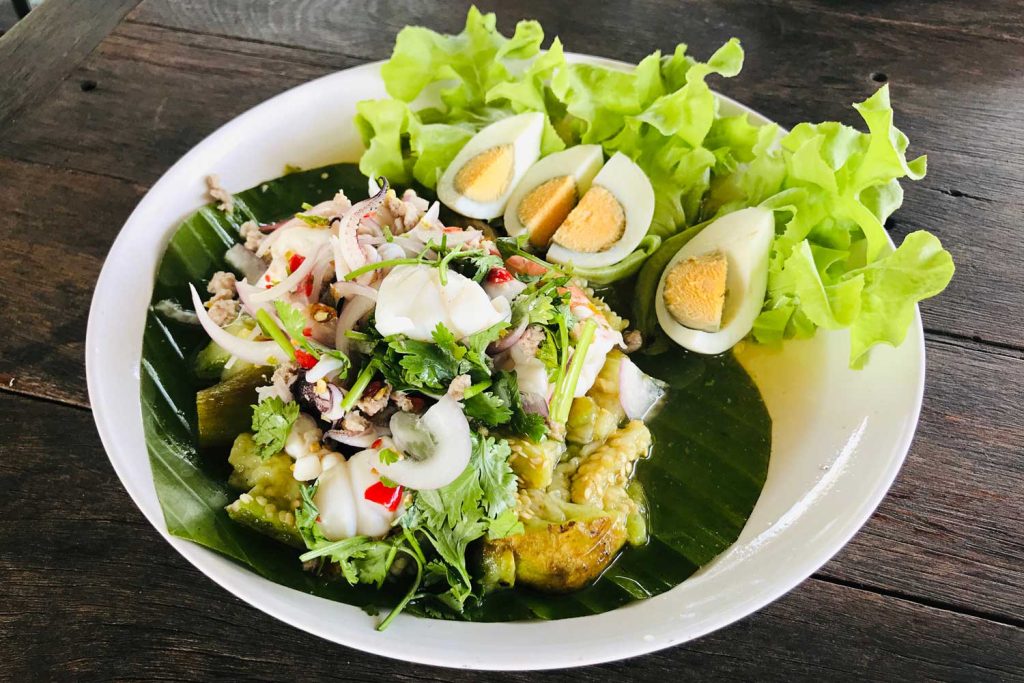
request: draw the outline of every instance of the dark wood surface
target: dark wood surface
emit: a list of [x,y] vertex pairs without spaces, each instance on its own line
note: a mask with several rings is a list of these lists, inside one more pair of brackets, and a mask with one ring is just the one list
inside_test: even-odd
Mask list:
[[[407,680],[478,680],[478,675],[398,664],[314,639],[244,605],[201,575],[167,546],[134,507],[109,466],[88,412],[83,363],[85,324],[92,287],[111,242],[133,206],[166,168],[214,128],[275,93],[325,73],[387,56],[396,30],[414,21],[447,31],[460,28],[466,3],[209,0],[79,1],[51,0],[0,40],[0,182],[0,408],[0,679],[379,679],[382,671]],[[875,516],[842,552],[802,586],[762,611],[700,640],[646,657],[579,671],[508,675],[509,680],[691,677],[718,680],[1024,680],[1024,331],[1024,3],[878,2],[670,0],[604,4],[521,0],[483,3],[508,31],[519,18],[536,17],[571,50],[634,61],[655,48],[668,49],[682,39],[703,56],[732,34],[742,38],[749,56],[741,77],[715,85],[784,124],[813,119],[853,120],[848,104],[870,93],[882,78],[891,83],[899,123],[931,164],[927,179],[910,187],[892,228],[896,238],[919,227],[935,231],[955,256],[958,272],[947,293],[923,306],[928,351],[928,379],[921,423],[905,467]]]

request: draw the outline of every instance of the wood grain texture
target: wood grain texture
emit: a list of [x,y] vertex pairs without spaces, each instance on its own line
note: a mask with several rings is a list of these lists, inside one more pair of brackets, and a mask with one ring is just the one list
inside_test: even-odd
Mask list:
[[83,363],[85,326],[94,285],[107,250],[128,215],[145,192],[143,187],[121,180],[0,158],[0,252],[0,318],[6,321],[0,356],[0,387],[86,407],[87,401]]
[[[0,498],[0,571],[6,596],[0,614],[0,655],[5,679],[19,680],[151,678],[253,680],[377,680],[388,670],[403,680],[479,681],[482,675],[391,662],[312,638],[248,607],[198,573],[159,538],[124,493],[106,461],[87,412],[19,398],[0,396],[0,433],[16,436],[0,444],[0,488],[18,493]],[[704,680],[789,680],[815,678],[830,680],[1021,680],[1024,669],[1024,630],[812,579],[791,594],[740,623],[692,643],[639,659],[580,670],[543,673],[487,674],[487,680],[532,681],[677,679],[681,671]],[[29,507],[25,501],[46,501],[46,505]]]
[[2,2],[0,5],[0,36],[9,31],[18,21],[18,16],[12,3],[8,2]]
[[0,126],[7,124],[48,95],[81,60],[87,56],[139,0],[104,0],[101,6],[87,0],[49,0],[16,25],[0,42],[0,63],[4,70],[4,77],[0,81]]
[[1024,627],[1024,536],[1020,535],[1024,517],[1024,427],[1019,404],[1024,378],[1024,354],[1014,351],[995,352],[975,344],[930,337],[927,345],[928,363],[924,406],[912,448],[895,484],[865,528],[819,573],[823,576],[988,615]]
[[[571,23],[558,3],[522,2],[520,12],[498,12],[506,31],[519,16],[538,16],[550,34],[559,33],[569,48],[634,61],[655,48],[671,49],[676,39],[686,38],[697,55],[707,55],[731,34],[741,36],[750,56],[739,78],[716,82],[716,87],[787,126],[802,120],[838,119],[856,124],[850,103],[868,96],[879,84],[870,76],[883,73],[891,84],[899,124],[912,139],[912,152],[930,154],[930,176],[907,186],[906,204],[891,223],[896,240],[915,228],[933,230],[951,250],[960,270],[945,294],[922,305],[927,329],[1024,349],[1024,335],[1004,321],[1024,318],[1024,297],[1006,283],[1024,268],[1024,244],[1017,236],[1024,205],[1024,149],[1016,142],[1024,137],[1024,90],[1018,87],[1024,68],[1024,47],[955,30],[947,32],[840,13],[743,3],[699,2],[681,9],[664,0],[658,0],[623,23],[618,11],[599,4]],[[122,26],[38,113],[31,126],[18,126],[0,141],[0,154],[122,177],[146,185],[206,134],[249,107],[290,86],[359,61],[387,57],[394,33],[407,21],[424,21],[441,30],[457,30],[465,14],[457,4],[441,16],[428,3],[370,3],[356,11],[322,0],[301,2],[299,11],[268,3],[166,3],[148,0],[131,15],[133,20],[173,25],[175,31],[129,23]],[[77,84],[86,79],[98,82],[96,90],[82,93]],[[676,28],[666,32],[664,17]],[[934,62],[943,68],[921,68]]]

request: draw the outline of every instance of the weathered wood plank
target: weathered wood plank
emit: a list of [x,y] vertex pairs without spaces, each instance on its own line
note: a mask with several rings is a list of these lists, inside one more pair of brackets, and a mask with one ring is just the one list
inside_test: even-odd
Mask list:
[[0,318],[6,321],[0,348],[0,387],[84,406],[87,402],[83,363],[85,327],[94,284],[107,250],[127,216],[144,193],[144,188],[132,183],[88,173],[75,172],[0,158],[0,251]]
[[1,36],[12,28],[18,20],[18,16],[12,3],[2,3],[0,6],[0,36]]
[[[395,663],[308,637],[248,607],[200,575],[159,538],[133,506],[106,461],[87,412],[16,397],[0,396],[0,433],[17,437],[0,441],[0,486],[8,494],[0,498],[0,574],[5,596],[0,616],[0,660],[11,680],[146,678],[172,676],[177,679],[279,680],[295,678],[297,670],[307,679],[379,680],[382,671],[400,670],[404,680],[479,680],[479,674]],[[635,661],[615,663],[584,670],[488,675],[495,680],[645,680],[675,678],[683,668],[709,680],[788,680],[814,678],[829,680],[1020,680],[1024,669],[1024,630],[812,579],[773,605],[731,627],[700,640]]]
[[[0,152],[13,157],[119,177],[150,185],[175,161],[218,126],[282,90],[356,63],[350,59],[240,41],[231,41],[130,25],[121,27],[98,49],[96,54],[37,111],[33,122],[15,126],[0,141]],[[90,82],[94,87],[85,90],[81,83]]]
[[[979,39],[962,33],[930,35],[927,31],[826,15],[812,23],[798,11],[745,6],[710,10],[699,32],[678,28],[680,37],[694,32],[694,51],[704,55],[732,32],[744,38],[750,55],[743,76],[718,85],[726,92],[787,125],[809,118],[837,118],[854,123],[848,103],[866,96],[878,85],[869,75],[884,72],[893,85],[899,123],[912,136],[913,150],[930,153],[931,173],[924,181],[907,186],[906,206],[894,220],[896,237],[922,227],[936,232],[952,251],[960,269],[947,294],[923,306],[928,329],[1021,347],[1022,335],[1004,321],[1024,318],[1024,299],[1010,283],[1024,268],[1024,246],[1017,237],[1019,217],[1024,208],[1024,152],[1015,141],[1024,138],[1024,120],[1015,114],[1024,108],[1024,95],[1015,85],[1024,66],[1024,49],[1007,49],[1005,41]],[[310,3],[311,11],[253,16],[213,15],[213,28],[270,27],[302,47],[273,46],[247,39],[232,40],[132,24],[123,25],[37,115],[31,125],[17,126],[0,141],[0,154],[119,176],[147,184],[207,133],[246,108],[287,87],[359,61],[339,54],[386,56],[394,29],[407,20],[416,20],[418,3],[407,14],[371,5],[367,13],[326,12],[320,3]],[[593,35],[605,34],[600,53],[633,60],[654,47],[671,48],[660,25],[644,12],[626,32],[607,9],[595,8],[583,26],[569,25],[551,7],[529,6],[574,49],[587,50]],[[370,40],[363,44],[363,21],[378,22]],[[97,89],[83,93],[77,81],[96,80]],[[437,24],[462,21],[461,9]],[[807,67],[807,53],[817,54],[815,67]],[[942,70],[924,66],[937,62],[947,65]],[[957,55],[941,63],[942,55]]]
[[0,62],[4,70],[4,77],[0,82],[0,127],[10,122],[27,108],[40,101],[53,90],[75,66],[93,50],[139,0],[106,0],[100,4],[83,0],[51,0],[35,10],[0,40]]
[[928,343],[928,369],[924,407],[912,449],[894,487],[871,520],[837,557],[821,569],[821,575],[992,615],[1011,623],[1024,623],[1024,536],[1020,535],[1024,514],[1024,427],[1019,406],[1024,377],[1024,354],[1017,352],[996,353],[977,345],[933,338]]

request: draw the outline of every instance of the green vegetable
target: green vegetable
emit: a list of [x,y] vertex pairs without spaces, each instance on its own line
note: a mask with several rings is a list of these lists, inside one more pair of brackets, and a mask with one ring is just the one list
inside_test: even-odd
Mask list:
[[387,338],[373,337],[372,342],[378,350],[374,357],[382,373],[394,389],[401,390],[418,390],[430,394],[445,394],[451,382],[460,375],[469,375],[474,383],[485,381],[491,376],[491,363],[485,352],[488,345],[499,337],[508,324],[502,322],[459,341],[455,339],[453,333],[440,323],[432,333],[432,342],[419,341],[400,336]]
[[[544,35],[537,22],[520,22],[512,39],[503,37],[495,28],[495,16],[470,9],[463,33],[450,37],[421,27],[406,27],[399,35],[391,58],[381,69],[386,88],[394,99],[359,102],[356,123],[368,148],[359,165],[366,175],[386,174],[395,182],[408,182],[410,175],[429,189],[472,134],[493,121],[528,110],[546,113],[542,155],[579,143],[600,143],[609,155],[619,151],[634,159],[651,179],[657,201],[649,238],[635,253],[616,266],[590,270],[585,276],[600,284],[631,276],[657,247],[656,240],[675,233],[680,227],[695,221],[718,156],[704,145],[717,117],[717,101],[704,79],[711,74],[734,76],[742,66],[743,52],[735,38],[724,45],[704,64],[689,58],[681,44],[670,57],[655,51],[630,72],[586,64],[567,64],[557,37],[543,56],[538,53]],[[440,105],[415,111],[409,105],[435,80],[451,86],[440,93]],[[525,60],[525,67],[511,68],[511,60]]]
[[295,350],[289,339],[280,329],[275,322],[264,309],[257,310],[256,319],[260,327],[265,334],[276,342],[288,355],[293,361],[295,358]]
[[330,222],[326,217],[315,215],[299,213],[295,213],[295,217],[301,220],[311,227],[325,227],[329,226]]
[[570,363],[567,370],[556,387],[550,406],[551,417],[553,421],[564,424],[568,418],[573,395],[580,376],[585,358],[596,332],[597,324],[594,319],[590,318],[585,321],[576,343]]
[[442,560],[428,563],[426,569],[433,580],[444,580],[449,588],[437,598],[457,612],[461,612],[473,592],[473,586],[466,560],[469,544],[484,537],[495,539],[521,532],[514,508],[516,485],[514,475],[508,463],[510,448],[506,442],[472,433],[473,448],[469,465],[457,479],[441,489],[420,491],[415,494],[412,505],[399,521],[406,530],[423,536]]
[[247,527],[287,545],[299,548],[305,548],[303,541],[294,524],[294,514],[289,510],[278,509],[271,503],[262,504],[254,497],[247,493],[226,507],[227,514],[235,522]]
[[[306,315],[297,307],[279,300],[275,300],[274,305],[279,318],[285,330],[290,337],[289,348],[294,343],[318,360],[325,356],[345,361],[339,376],[345,377],[349,363],[349,359],[344,353],[319,343],[305,334],[305,330],[310,323]],[[273,322],[265,312],[261,310],[269,324]]]
[[287,544],[298,547],[305,547],[295,523],[294,508],[300,497],[300,488],[291,471],[292,459],[284,454],[278,454],[265,458],[260,455],[260,448],[250,433],[242,433],[234,440],[228,460],[233,469],[228,484],[244,493],[225,508],[227,513],[234,521]]
[[[627,540],[625,519],[621,516],[601,514],[590,510],[588,515],[555,524],[530,524],[523,533],[487,544],[484,551],[485,562],[503,568],[498,576],[486,577],[492,582],[496,580],[506,584],[514,582],[547,592],[562,593],[580,590],[595,580],[608,568]],[[514,565],[514,579],[510,580],[508,565]]]
[[952,260],[933,235],[913,232],[895,252],[890,246],[882,223],[902,202],[901,178],[920,179],[926,171],[926,157],[906,160],[907,137],[894,126],[887,85],[869,98],[854,106],[868,126],[867,134],[835,122],[800,124],[781,139],[781,146],[756,145],[750,149],[755,159],[730,180],[733,199],[719,208],[720,213],[757,202],[776,211],[781,228],[772,246],[768,291],[763,312],[753,327],[756,340],[769,343],[796,336],[810,336],[818,328],[851,330],[851,367],[861,367],[870,348],[879,343],[896,345],[903,340],[912,319],[914,304],[938,293],[949,283],[954,271]]
[[532,488],[543,489],[550,485],[554,468],[565,452],[565,444],[553,439],[545,439],[537,441],[521,438],[511,437],[507,439],[511,450],[510,465],[524,488]]
[[254,433],[253,440],[257,446],[260,457],[265,458],[282,451],[292,426],[299,415],[299,405],[294,402],[285,403],[280,397],[274,396],[260,401],[252,406],[253,410],[251,423],[251,427]]
[[[911,244],[896,266],[886,269],[886,285],[869,292],[864,268],[891,256],[883,223],[902,201],[899,178],[919,179],[925,172],[925,158],[906,159],[907,137],[894,127],[887,85],[855,107],[869,128],[865,134],[838,123],[800,124],[783,137],[777,126],[754,127],[745,116],[719,117],[717,100],[705,80],[710,75],[736,76],[745,56],[737,39],[728,41],[703,64],[688,56],[682,44],[670,55],[651,54],[629,72],[588,64],[567,64],[557,38],[546,55],[537,56],[543,35],[536,23],[521,22],[511,40],[497,33],[493,15],[482,15],[473,8],[461,35],[447,36],[419,27],[404,28],[382,73],[389,93],[396,99],[360,103],[357,122],[369,147],[360,164],[369,175],[395,171],[400,182],[411,174],[429,188],[469,137],[488,122],[526,110],[547,114],[544,153],[576,143],[601,143],[606,153],[624,152],[644,170],[655,190],[656,206],[649,232],[641,246],[621,262],[606,268],[576,270],[578,275],[602,285],[640,273],[637,290],[639,328],[652,339],[658,334],[653,299],[660,271],[686,239],[673,242],[670,237],[705,220],[748,206],[763,205],[780,211],[780,232],[772,250],[769,291],[762,314],[753,327],[754,339],[766,343],[813,334],[817,328],[852,330],[851,365],[861,366],[871,345],[900,343],[907,331],[882,320],[909,322],[907,307],[942,290],[953,275],[952,261],[920,242]],[[414,112],[409,105],[430,82],[448,82],[439,106]],[[506,58],[527,59],[525,69],[509,69]],[[895,311],[894,319],[870,311]]]
[[[517,76],[512,64],[537,56],[544,34],[537,21],[520,21],[512,38],[507,39],[495,30],[495,15],[481,13],[473,6],[468,13],[464,32],[453,36],[445,36],[421,27],[408,26],[399,33],[392,56],[381,71],[388,93],[395,99],[358,102],[356,123],[368,148],[360,160],[360,170],[369,176],[384,175],[396,184],[409,182],[413,177],[427,188],[434,188],[440,174],[472,134],[492,122],[510,115],[543,106],[548,88],[543,84],[552,69],[563,61],[560,46],[553,45],[549,55],[534,62]],[[409,105],[427,86],[437,81],[446,82],[439,96],[439,106],[413,112]],[[549,122],[542,140],[543,153],[563,149],[564,145]]]
[[230,444],[239,433],[250,428],[252,411],[251,404],[257,399],[256,388],[266,384],[269,374],[266,368],[252,367],[213,386],[199,391],[195,397],[198,443],[204,447]]
[[339,405],[340,409],[344,411],[351,410],[360,399],[378,369],[378,364],[376,360],[372,360],[362,369],[349,390],[344,397]]
[[[252,364],[236,358],[230,367],[224,367],[233,355],[211,340],[210,342],[197,353],[193,367],[197,377],[206,380],[222,380],[252,368]],[[247,335],[251,333],[253,326],[252,319],[245,316],[239,316],[223,329],[235,335]]]

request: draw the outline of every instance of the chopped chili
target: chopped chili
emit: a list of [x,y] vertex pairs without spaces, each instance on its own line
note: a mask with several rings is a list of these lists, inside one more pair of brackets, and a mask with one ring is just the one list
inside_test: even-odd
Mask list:
[[492,284],[499,284],[508,282],[514,279],[514,277],[508,269],[501,267],[495,267],[490,270],[487,277],[488,281]]
[[364,499],[380,504],[390,511],[395,511],[401,503],[403,488],[402,486],[390,487],[385,486],[382,482],[378,481],[367,488],[364,493]]
[[295,349],[295,359],[298,364],[305,369],[310,369],[316,365],[318,361],[315,356],[301,349]]

